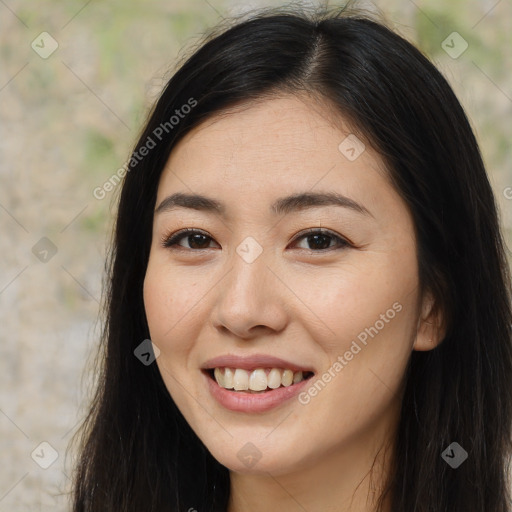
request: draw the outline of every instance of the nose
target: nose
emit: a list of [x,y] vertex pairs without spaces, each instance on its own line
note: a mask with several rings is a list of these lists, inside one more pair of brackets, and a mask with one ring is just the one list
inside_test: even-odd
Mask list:
[[231,333],[238,338],[250,340],[258,336],[273,334],[284,329],[288,321],[288,314],[285,307],[286,301],[290,301],[289,291],[279,278],[278,274],[266,257],[264,251],[258,258],[250,263],[246,261],[236,253],[232,256],[230,269],[217,285],[215,306],[213,312],[213,322],[215,327],[220,330]]

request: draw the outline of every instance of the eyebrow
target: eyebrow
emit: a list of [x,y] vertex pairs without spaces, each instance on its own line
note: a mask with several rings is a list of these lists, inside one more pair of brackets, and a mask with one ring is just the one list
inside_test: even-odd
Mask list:
[[[373,217],[370,211],[362,205],[347,197],[341,194],[333,192],[317,193],[306,192],[295,194],[277,199],[270,207],[271,212],[275,215],[284,215],[293,212],[316,207],[335,206],[350,209],[361,214]],[[178,192],[171,195],[162,200],[158,207],[155,210],[155,214],[171,211],[179,207],[203,211],[216,213],[225,218],[226,216],[226,208],[224,204],[212,198],[197,194],[190,194]]]

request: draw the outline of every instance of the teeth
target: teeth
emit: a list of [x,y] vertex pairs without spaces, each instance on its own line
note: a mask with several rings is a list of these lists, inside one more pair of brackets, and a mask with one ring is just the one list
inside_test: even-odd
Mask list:
[[256,391],[261,391],[267,389],[267,377],[265,371],[262,369],[256,369],[250,374],[249,381],[249,389]]
[[283,369],[273,368],[267,371],[261,367],[250,372],[243,369],[219,368],[214,368],[214,375],[216,382],[222,387],[226,389],[233,389],[236,391],[262,392],[268,389],[278,389],[281,385],[286,387],[300,382],[305,379],[302,371],[293,372],[291,369]]
[[272,369],[271,369],[267,377],[267,386],[272,389],[275,389],[281,386],[281,372],[278,368],[274,368]]
[[234,377],[233,372],[230,368],[225,368],[224,373],[224,383],[223,387],[227,389],[232,389],[234,388],[233,377]]
[[225,382],[225,378],[223,373],[221,372],[220,368],[215,368],[214,372],[214,376],[218,384],[222,387],[226,387]]
[[235,391],[245,390],[249,389],[249,376],[248,372],[242,369],[236,369],[234,374],[233,381]]
[[289,386],[292,384],[293,380],[293,373],[291,370],[285,369],[282,376],[282,382],[283,386]]

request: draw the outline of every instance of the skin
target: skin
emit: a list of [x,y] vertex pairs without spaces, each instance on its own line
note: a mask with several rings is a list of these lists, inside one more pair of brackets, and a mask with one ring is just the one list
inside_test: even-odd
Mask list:
[[[388,181],[383,161],[369,146],[352,162],[337,147],[352,131],[341,115],[310,97],[285,95],[252,103],[206,121],[183,138],[174,149],[159,181],[156,205],[174,192],[199,193],[225,203],[227,216],[184,208],[155,214],[151,250],[144,286],[144,301],[152,341],[162,351],[156,362],[169,392],[190,425],[215,458],[230,470],[231,488],[229,512],[282,510],[293,511],[371,511],[387,474],[403,386],[403,376],[412,350],[431,350],[442,338],[442,333],[436,334],[432,298],[427,294],[420,296],[414,225],[406,205]],[[226,354],[247,355],[261,352],[315,368],[314,380],[326,373],[364,329],[374,325],[396,302],[402,307],[335,376],[307,405],[293,399],[262,414],[229,411],[216,402],[205,385],[199,368],[210,358]],[[276,216],[269,209],[271,202],[290,193],[337,191],[367,208],[369,216],[338,206],[320,206]],[[200,239],[185,236],[172,248],[163,248],[160,239],[185,227],[205,231],[210,238]],[[249,235],[255,239],[264,251],[250,264],[240,257],[235,248]],[[353,245],[339,246],[335,238],[323,238],[319,247],[312,238],[296,236],[308,228],[326,228]],[[262,453],[258,462],[249,468],[236,454],[249,441]]]

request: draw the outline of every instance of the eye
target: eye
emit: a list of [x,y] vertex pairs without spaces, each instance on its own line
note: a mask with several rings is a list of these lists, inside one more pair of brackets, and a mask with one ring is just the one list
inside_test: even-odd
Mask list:
[[[208,235],[200,230],[187,228],[179,231],[173,234],[167,234],[162,237],[161,243],[164,248],[174,248],[177,246],[182,249],[199,250],[207,249],[210,243],[213,239]],[[352,246],[348,241],[332,232],[324,229],[313,228],[302,233],[294,239],[293,243],[305,238],[310,246],[304,249],[315,252],[324,252],[331,249],[344,248]],[[179,244],[182,239],[186,239],[189,245],[186,247]],[[333,246],[331,244],[332,241],[338,243]]]
[[[208,249],[208,240],[214,240],[209,235],[199,230],[187,228],[179,231],[174,234],[166,235],[162,238],[161,243],[164,248],[170,248],[177,245],[182,248],[187,249]],[[177,242],[181,241],[185,236],[189,243],[189,247],[184,247],[178,244]]]
[[[314,250],[314,252],[324,252],[328,249],[345,248],[351,246],[349,242],[343,238],[328,230],[315,228],[311,228],[294,239],[295,242],[304,238],[310,246],[304,249],[309,250]],[[330,246],[330,241],[335,241],[338,245]]]

